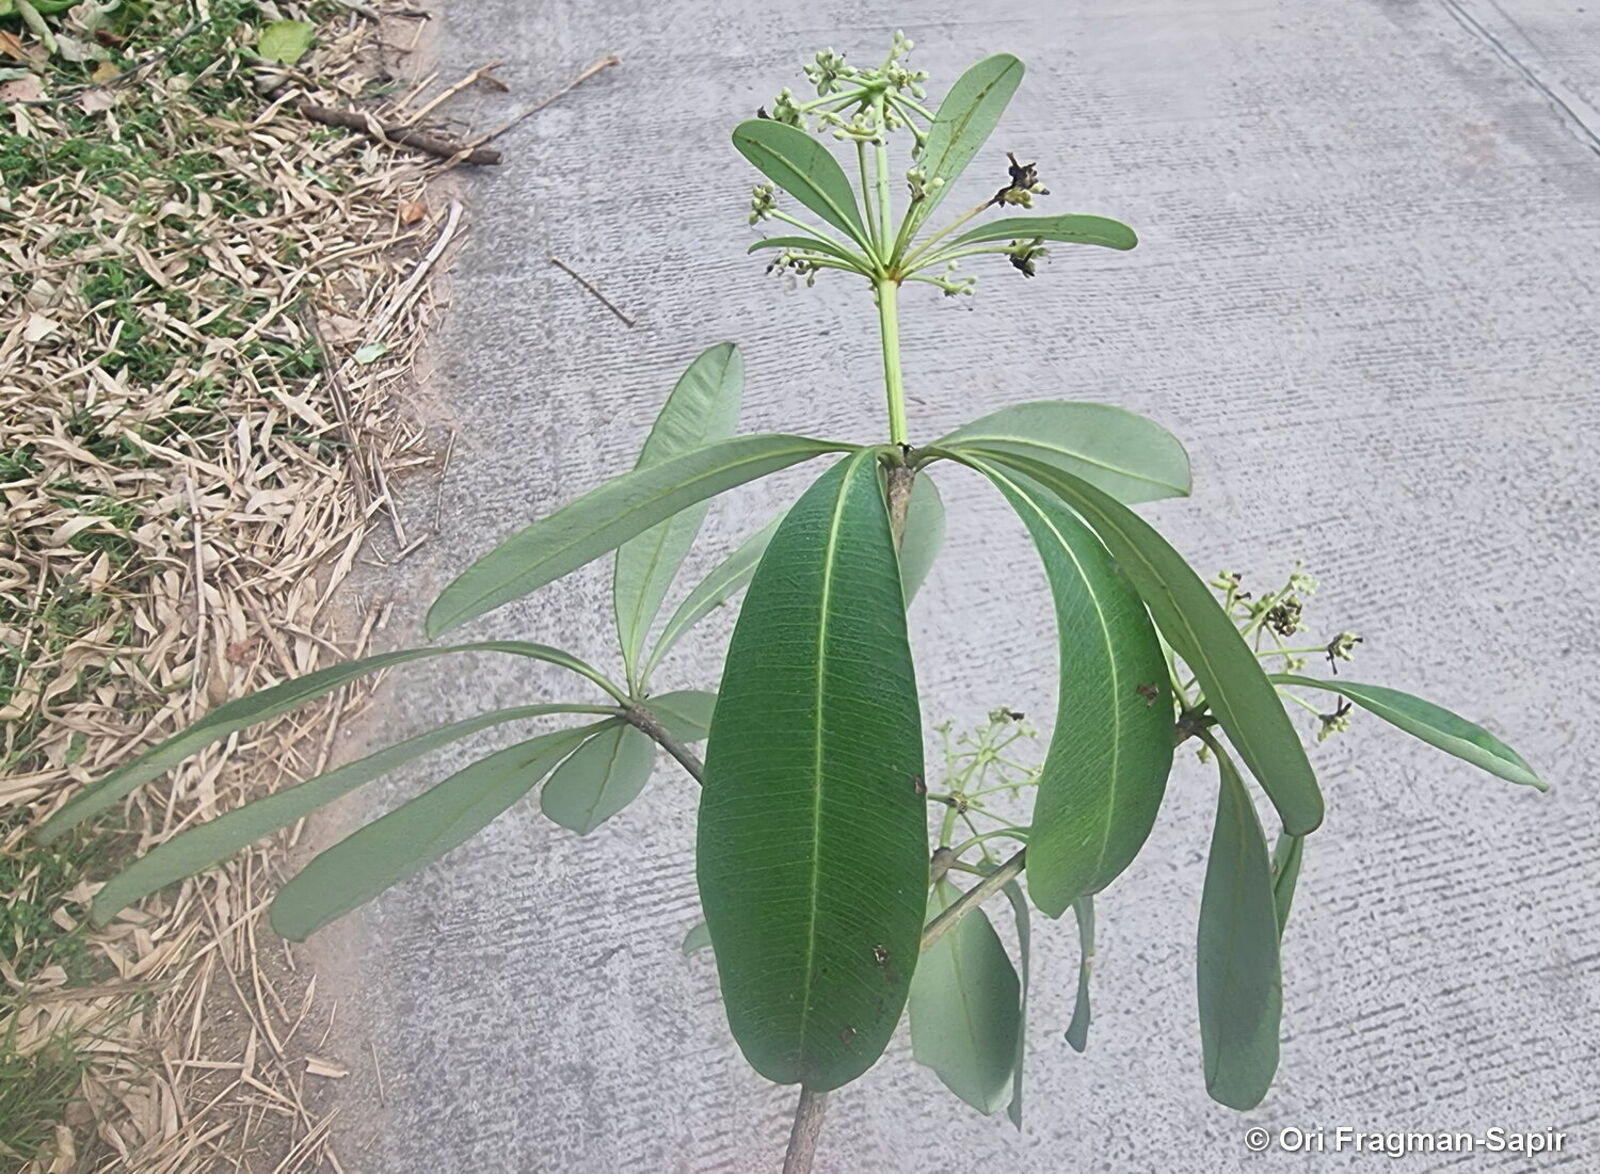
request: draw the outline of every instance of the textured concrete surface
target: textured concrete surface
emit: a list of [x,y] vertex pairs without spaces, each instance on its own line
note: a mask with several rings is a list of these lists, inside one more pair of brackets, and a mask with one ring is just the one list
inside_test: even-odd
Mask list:
[[[1134,255],[1060,251],[1031,283],[996,263],[971,302],[912,291],[904,300],[906,363],[918,438],[1007,403],[1049,396],[1111,400],[1154,415],[1183,436],[1194,456],[1196,496],[1145,510],[1200,566],[1274,580],[1299,556],[1323,579],[1317,622],[1367,635],[1350,677],[1410,688],[1489,722],[1558,784],[1547,798],[1476,773],[1369,720],[1317,752],[1331,813],[1312,843],[1286,948],[1287,1014],[1279,1084],[1247,1118],[1208,1102],[1200,1079],[1191,946],[1214,792],[1210,776],[1186,757],[1148,850],[1104,898],[1092,1044],[1081,1058],[1062,1043],[1076,964],[1071,925],[1039,927],[1027,1128],[976,1117],[911,1062],[905,1042],[831,1106],[819,1168],[831,1172],[962,1169],[1201,1171],[1374,1165],[1384,1158],[1247,1154],[1245,1126],[1403,1130],[1566,1129],[1560,1159],[1409,1157],[1391,1169],[1600,1167],[1600,834],[1589,766],[1596,709],[1600,253],[1600,0],[1257,2],[958,0],[760,4],[742,0],[487,0],[446,5],[441,63],[448,77],[498,57],[516,91],[482,110],[485,124],[611,51],[627,60],[509,137],[506,164],[467,182],[472,241],[457,263],[435,389],[460,433],[441,501],[445,532],[387,585],[416,594],[389,631],[407,641],[431,591],[500,536],[628,463],[678,370],[709,342],[737,339],[751,374],[745,425],[869,439],[881,435],[878,362],[866,292],[837,279],[800,287],[743,256],[749,171],[726,134],[825,44],[868,59],[903,25],[941,91],[962,64],[999,49],[1023,55],[1031,71],[970,190],[996,186],[1005,148],[1040,162],[1053,209],[1115,214],[1142,233]],[[793,1097],[746,1070],[723,1026],[709,958],[681,959],[678,941],[697,916],[690,851],[694,788],[664,768],[639,804],[586,841],[547,825],[529,804],[335,933],[362,942],[349,1062],[366,1075],[368,1039],[383,1071],[384,1105],[345,1114],[344,1166],[361,1171],[731,1171],[775,1169]],[[950,543],[913,615],[926,714],[969,723],[1000,702],[1046,715],[1055,655],[1043,585],[1018,524],[971,477],[944,474]],[[571,682],[499,659],[407,670],[387,688],[376,733],[397,737],[492,706],[571,695]],[[475,633],[541,638],[610,664],[608,569],[594,568],[475,625]],[[805,471],[729,496],[708,524],[700,568],[792,494]],[[686,645],[662,685],[707,685],[727,616]],[[375,809],[467,760],[464,749],[377,791]],[[631,331],[545,259],[555,253],[638,320]]]

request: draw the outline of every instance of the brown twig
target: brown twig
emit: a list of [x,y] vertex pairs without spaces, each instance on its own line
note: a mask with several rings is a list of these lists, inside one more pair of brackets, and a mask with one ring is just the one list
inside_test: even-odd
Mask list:
[[295,102],[295,109],[304,117],[319,124],[338,127],[362,133],[378,142],[409,147],[437,157],[474,165],[495,165],[503,161],[500,152],[475,144],[465,144],[425,131],[403,125],[381,123],[368,113],[335,109],[305,101]]
[[568,265],[554,256],[547,259],[572,277],[628,327],[634,328],[635,322],[608,299],[592,284]]
[[802,1086],[783,1166],[783,1174],[810,1174],[818,1145],[826,1106],[826,1094]]
[[575,78],[553,94],[534,105],[527,108],[499,127],[471,144],[472,148],[479,148],[504,134],[534,114],[542,110],[587,80],[605,69],[622,63],[622,59],[615,55],[609,55],[591,64]]

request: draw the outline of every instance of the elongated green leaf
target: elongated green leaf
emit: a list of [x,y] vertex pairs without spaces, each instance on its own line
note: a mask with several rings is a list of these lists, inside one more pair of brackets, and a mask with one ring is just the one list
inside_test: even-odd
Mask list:
[[517,744],[471,764],[319,854],[279,892],[270,909],[272,927],[283,937],[300,942],[313,932],[363,904],[471,838],[522,797],[596,729],[592,726],[543,735]]
[[1326,690],[1345,697],[1418,739],[1506,780],[1547,791],[1549,786],[1520,755],[1482,727],[1428,701],[1400,691],[1385,687],[1283,674],[1270,678],[1277,684]]
[[[981,908],[973,910],[922,955],[910,985],[910,1029],[914,1060],[933,1069],[948,1089],[981,1113],[992,1114],[1009,1101],[1018,1054],[1017,1041],[1020,1024],[1020,987],[1016,971],[986,914]],[[962,895],[959,889],[942,879],[929,897],[929,921]]]
[[906,516],[906,522],[899,555],[901,575],[906,600],[909,605],[927,578],[943,544],[946,526],[945,510],[942,499],[931,477],[923,472],[913,480]]
[[1093,896],[1085,895],[1074,902],[1074,911],[1078,929],[1080,952],[1080,961],[1073,1014],[1065,1033],[1065,1039],[1074,1050],[1081,1054],[1086,1050],[1088,1034],[1091,1023],[1091,982],[1095,959],[1096,918]]
[[1189,458],[1176,436],[1149,418],[1109,405],[1082,402],[1042,401],[1016,405],[979,418],[935,442],[935,446],[980,446],[992,452],[1005,452],[1041,462],[1085,480],[1126,504],[1188,495],[1191,486]]
[[743,542],[696,586],[677,608],[664,627],[647,663],[645,675],[649,675],[659,661],[686,632],[712,611],[743,590],[753,575],[781,519],[776,518]]
[[692,927],[685,936],[681,947],[682,953],[686,956],[711,947],[711,938],[705,922],[701,920]]
[[[741,353],[732,343],[721,343],[701,353],[677,381],[642,448],[635,468],[644,469],[730,437],[736,425],[743,393],[744,375]],[[683,560],[692,546],[709,507],[709,500],[686,508],[617,548],[613,581],[614,611],[624,663],[632,680],[648,633]]]
[[638,797],[650,778],[655,756],[655,744],[646,734],[619,718],[605,724],[555,769],[540,792],[540,808],[550,820],[581,835],[588,835]]
[[1031,918],[1027,899],[1019,885],[1013,881],[1004,886],[1003,890],[1013,910],[1018,943],[1020,971],[1020,988],[1016,1032],[1016,1049],[1013,1068],[1011,1097],[1007,1107],[1007,1117],[1018,1131],[1022,1129],[1027,1021],[1027,1007],[1029,995],[1031,962]]
[[1113,219],[1086,214],[1065,214],[1039,217],[1015,216],[986,222],[964,232],[939,248],[941,252],[953,250],[966,245],[1000,241],[1043,239],[1056,242],[1088,244],[1120,250],[1130,250],[1137,246],[1137,237],[1133,229]]
[[1197,974],[1201,1034],[1207,1092],[1220,1103],[1239,1110],[1251,1109],[1263,1099],[1277,1070],[1282,1002],[1278,917],[1267,847],[1250,798],[1228,754],[1216,745],[1221,784],[1204,888],[1198,931]]
[[1047,490],[1030,479],[977,460],[973,466],[988,476],[1022,518],[1043,561],[1055,601],[1059,647],[1058,713],[1050,745],[1039,774],[1027,850],[1030,898],[1048,916],[1059,917],[1081,896],[1102,890],[1131,862],[1148,837],[1163,796],[1173,757],[1173,706],[1164,654],[1141,599],[1091,530]]
[[785,517],[758,569],[733,634],[707,749],[698,831],[697,866],[702,907],[714,942],[723,998],[734,1037],[754,1068],[771,1080],[827,1091],[860,1076],[882,1053],[900,1015],[918,953],[927,873],[926,807],[917,784],[922,775],[922,734],[900,579],[874,452],[861,452],[836,465],[807,491]]
[[1282,833],[1274,850],[1272,863],[1274,902],[1280,939],[1285,929],[1292,905],[1302,865],[1305,838]]
[[427,631],[430,639],[566,575],[685,508],[747,482],[827,452],[844,451],[851,446],[788,435],[756,435],[722,441],[616,477],[550,515],[518,531],[466,569],[440,593],[427,614]]
[[593,667],[563,651],[544,645],[519,641],[488,641],[436,648],[412,649],[384,653],[332,666],[259,691],[216,708],[199,721],[132,760],[83,791],[43,823],[38,835],[47,841],[92,816],[110,808],[142,784],[162,774],[194,754],[234,732],[285,713],[361,677],[405,662],[452,653],[480,651],[496,651],[542,660],[571,670],[615,693],[615,689]]
[[1026,71],[1022,62],[1010,54],[999,54],[983,60],[970,67],[948,91],[937,112],[916,162],[926,177],[927,197],[912,210],[915,226],[925,222],[995,129]]
[[122,909],[167,885],[218,863],[248,845],[290,824],[391,770],[481,730],[507,722],[556,713],[594,712],[601,707],[554,704],[507,708],[459,721],[408,739],[289,788],[269,794],[203,824],[189,828],[149,851],[110,880],[95,896],[90,912],[96,924],[104,925]]
[[673,692],[650,697],[645,705],[671,737],[682,743],[692,743],[704,740],[708,735],[717,697],[713,692],[687,690]]
[[1142,597],[1157,625],[1196,676],[1217,719],[1275,805],[1287,831],[1301,836],[1315,830],[1323,818],[1323,800],[1314,774],[1294,728],[1253,653],[1215,597],[1185,561],[1155,530],[1131,511],[1086,481],[1038,461],[970,442],[954,452],[989,457],[1031,477],[1062,497],[1089,522]]
[[766,176],[822,219],[845,233],[864,248],[868,248],[868,237],[854,191],[841,166],[823,145],[798,128],[772,120],[757,119],[741,123],[733,132],[733,142],[737,150]]
[[819,237],[799,236],[777,236],[760,239],[749,246],[747,254],[766,249],[778,249],[795,250],[825,255],[859,268],[867,264],[865,259],[831,241]]

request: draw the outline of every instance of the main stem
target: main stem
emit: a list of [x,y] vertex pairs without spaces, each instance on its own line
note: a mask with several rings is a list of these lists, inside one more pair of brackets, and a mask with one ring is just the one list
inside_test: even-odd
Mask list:
[[903,379],[900,361],[898,312],[897,307],[898,281],[888,277],[879,277],[875,282],[880,324],[885,384],[889,418],[890,443],[897,445],[909,445],[909,435],[905,409]]

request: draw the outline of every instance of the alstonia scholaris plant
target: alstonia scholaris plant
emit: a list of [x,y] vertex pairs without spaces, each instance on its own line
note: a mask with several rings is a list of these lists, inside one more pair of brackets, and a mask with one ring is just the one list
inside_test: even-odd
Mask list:
[[[222,707],[69,800],[43,828],[49,837],[113,807],[137,787],[220,739],[378,670],[426,657],[485,650],[560,665],[597,691],[590,701],[538,701],[450,723],[182,832],[135,862],[96,895],[97,921],[413,759],[493,725],[553,714],[583,719],[482,758],[319,854],[276,895],[271,920],[283,936],[302,939],[465,841],[541,784],[540,810],[582,835],[618,814],[642,791],[661,750],[702,785],[696,850],[700,895],[733,1038],[758,1073],[803,1088],[789,1164],[803,1169],[820,1123],[821,1094],[860,1077],[882,1054],[910,999],[913,1049],[961,1098],[987,1114],[1005,1105],[1020,1125],[1030,908],[1056,919],[1073,909],[1087,959],[1093,948],[1093,898],[1127,867],[1151,832],[1177,747],[1194,738],[1221,779],[1196,948],[1205,1087],[1217,1101],[1244,1110],[1262,1099],[1277,1068],[1281,993],[1279,949],[1306,838],[1323,820],[1323,797],[1284,701],[1318,710],[1291,689],[1341,694],[1318,733],[1343,727],[1351,703],[1506,780],[1544,787],[1529,765],[1485,730],[1427,702],[1387,688],[1297,675],[1310,653],[1346,660],[1356,637],[1291,647],[1312,583],[1298,572],[1284,588],[1254,600],[1227,574],[1210,587],[1130,506],[1190,492],[1186,451],[1160,424],[1110,405],[1049,401],[1002,408],[929,443],[914,444],[901,373],[897,305],[908,283],[970,294],[960,263],[993,255],[1031,277],[1048,243],[1132,249],[1133,230],[1097,215],[1013,215],[1047,193],[1032,164],[986,150],[983,166],[1005,180],[991,196],[934,226],[944,198],[984,146],[1024,73],[1017,58],[998,54],[968,69],[933,112],[900,35],[882,66],[859,70],[829,50],[805,69],[817,96],[803,102],[790,92],[732,133],[735,147],[771,182],[754,190],[751,220],[788,226],[751,249],[778,249],[775,267],[808,276],[836,270],[871,290],[881,330],[887,437],[874,443],[734,433],[742,392],[742,358],[730,343],[712,347],[693,362],[669,396],[634,468],[515,533],[447,585],[427,614],[431,640],[612,552],[620,678],[553,646],[517,641],[463,643],[384,653],[292,680]],[[1036,775],[1007,755],[1009,712],[969,743],[971,762],[930,795],[905,608],[937,555],[944,515],[933,477],[950,463],[977,471],[1011,504],[1036,545],[1056,604],[1060,673],[1056,721]],[[821,455],[835,459],[782,517],[749,538],[656,622],[712,496]],[[652,674],[685,630],[748,586],[717,692],[650,693]],[[1020,979],[983,906],[1007,898],[1021,944]],[[1269,851],[1245,778],[1264,789],[1282,827]],[[1081,1048],[1087,1023],[1087,966],[1069,1039]],[[889,146],[897,135],[910,146],[910,168],[897,171]],[[1014,814],[993,799],[1032,795],[1031,809]],[[812,131],[843,144],[847,169]],[[704,765],[688,747],[707,739]]]

